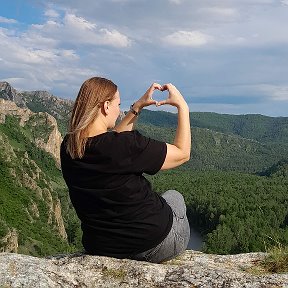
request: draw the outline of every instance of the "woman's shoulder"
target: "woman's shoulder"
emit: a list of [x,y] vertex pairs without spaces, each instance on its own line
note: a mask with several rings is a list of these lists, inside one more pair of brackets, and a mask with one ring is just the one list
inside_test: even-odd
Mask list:
[[91,137],[89,137],[87,143],[92,144],[92,145],[97,143],[98,144],[102,143],[103,144],[107,143],[106,144],[110,143],[116,145],[120,142],[124,142],[135,141],[135,138],[138,138],[140,134],[137,130],[134,130],[130,131],[122,131],[124,132],[111,131],[98,135]]

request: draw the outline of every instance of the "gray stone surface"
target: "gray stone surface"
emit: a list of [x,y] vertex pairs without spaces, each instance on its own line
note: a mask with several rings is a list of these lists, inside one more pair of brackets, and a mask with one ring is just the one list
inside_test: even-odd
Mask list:
[[266,287],[288,287],[288,273],[282,274],[257,274],[253,273],[248,269],[254,266],[257,261],[263,259],[265,253],[252,253],[233,255],[216,255],[206,254],[189,250],[176,259],[167,262],[162,264],[155,264],[124,259],[122,260],[106,257],[90,256],[79,253],[67,255],[61,255],[45,258],[40,258],[12,253],[0,253],[0,288],[15,287],[83,287],[178,287]]

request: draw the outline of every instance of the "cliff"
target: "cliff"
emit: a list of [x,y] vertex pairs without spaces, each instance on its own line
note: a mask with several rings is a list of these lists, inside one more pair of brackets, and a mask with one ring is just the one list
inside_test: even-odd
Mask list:
[[252,272],[254,265],[264,257],[265,253],[253,253],[233,255],[213,255],[189,250],[176,259],[160,264],[155,264],[124,259],[122,260],[112,258],[86,255],[80,253],[68,255],[62,255],[46,258],[39,258],[17,254],[9,253],[4,253],[0,254],[0,287],[76,287],[152,287],[247,287],[288,287],[288,274],[264,274]]
[[57,122],[58,128],[62,134],[66,134],[69,116],[72,109],[74,101],[66,99],[62,99],[53,95],[46,91],[18,91],[11,86],[8,82],[0,82],[0,98],[13,102],[20,108],[25,108],[30,110],[35,113],[41,112],[45,112],[49,114],[55,118],[53,122]]
[[19,92],[15,89],[7,82],[0,82],[0,98],[11,101],[15,103],[20,107],[27,108],[27,107],[21,93]]
[[[17,106],[14,102],[8,100],[0,99],[0,124],[5,122],[6,116],[9,115],[16,117],[19,121],[19,125],[22,127],[26,127],[32,131],[33,131],[33,140],[38,147],[45,150],[53,156],[56,160],[59,165],[60,163],[60,146],[62,141],[62,137],[58,129],[57,123],[54,117],[47,113],[43,112],[33,113],[30,109],[26,108],[21,108]],[[42,132],[40,129],[42,126]],[[49,133],[46,131],[49,130]]]
[[[0,99],[0,199],[0,252],[16,252],[35,255],[47,255],[48,251],[63,251],[68,245],[67,235],[63,218],[60,199],[64,201],[62,192],[60,197],[59,193],[65,188],[59,167],[60,163],[60,146],[62,139],[57,127],[57,123],[54,117],[45,112],[34,113],[28,108],[17,106],[15,102],[8,100]],[[6,92],[11,90],[11,99],[15,99],[17,93],[6,85]]]

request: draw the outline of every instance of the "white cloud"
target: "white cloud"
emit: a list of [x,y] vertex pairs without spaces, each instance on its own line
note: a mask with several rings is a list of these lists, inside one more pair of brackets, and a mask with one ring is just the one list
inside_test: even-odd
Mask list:
[[231,8],[215,7],[203,7],[199,9],[198,12],[200,12],[204,14],[206,14],[211,17],[211,16],[224,17],[235,17],[239,15],[237,10],[235,8]]
[[51,39],[58,42],[63,44],[68,43],[72,44],[77,47],[85,45],[105,45],[109,46],[122,48],[129,47],[132,43],[130,39],[125,35],[121,33],[115,29],[109,29],[104,27],[100,27],[95,23],[89,21],[82,17],[79,17],[74,14],[66,12],[63,20],[59,19],[55,20],[49,20],[45,23],[40,25],[32,25],[30,30],[26,33],[28,37],[35,39],[36,42],[38,37],[42,38],[40,37]]
[[212,37],[199,31],[179,31],[166,36],[161,40],[170,45],[178,46],[195,47],[201,46],[206,44],[213,39],[212,38]]
[[170,3],[177,4],[179,5],[180,4],[184,1],[182,0],[169,0]]
[[6,23],[13,24],[19,22],[17,20],[13,19],[11,19],[0,16],[0,23]]
[[44,14],[46,16],[50,18],[57,18],[59,17],[59,13],[53,9],[49,9],[45,11]]
[[[75,97],[74,93],[79,87],[82,81],[94,75],[100,75],[99,69],[96,65],[97,61],[93,62],[88,56],[91,51],[95,51],[97,47],[105,45],[107,50],[110,47],[122,48],[131,45],[131,41],[128,37],[117,30],[102,24],[98,26],[94,21],[89,21],[83,17],[79,17],[73,13],[66,12],[63,17],[54,9],[49,9],[44,12],[48,19],[46,22],[38,24],[32,24],[24,31],[0,28],[0,47],[1,57],[0,78],[9,82],[17,88],[25,89],[29,90],[34,89],[44,89],[57,91],[61,95]],[[79,53],[87,55],[86,65],[83,63]]]
[[88,30],[92,30],[96,28],[96,24],[88,21],[81,17],[77,17],[76,15],[67,13],[65,16],[64,20],[65,26],[73,29],[74,28],[78,30],[78,31],[81,30],[83,31]]
[[[16,25],[1,25],[10,28],[0,30],[0,79],[11,79],[19,88],[32,89],[52,89],[56,95],[74,97],[83,80],[94,75],[100,75],[111,78],[124,90],[123,95],[131,100],[150,83],[158,79],[165,83],[171,82],[183,89],[190,101],[198,97],[206,97],[204,103],[194,103],[212,111],[241,112],[245,111],[261,113],[268,113],[266,107],[276,110],[288,106],[287,95],[287,50],[288,38],[285,28],[288,24],[287,10],[288,0],[233,0],[211,1],[162,0],[153,2],[142,0],[85,0],[85,5],[81,1],[71,0],[49,0],[42,2],[33,13],[42,10],[41,15],[36,15],[27,22],[21,16],[21,22]],[[2,22],[17,23],[10,19],[1,17]],[[222,103],[213,103],[214,95]],[[38,20],[34,25],[29,24],[33,18]],[[271,85],[256,86],[259,83],[270,83]],[[22,15],[27,11],[20,11]]]
[[109,30],[105,28],[101,29],[99,31],[103,37],[101,41],[102,42],[109,45],[109,44],[113,46],[124,47],[130,46],[131,40],[130,40],[124,35],[119,32],[120,31],[114,30]]
[[281,0],[281,4],[285,6],[288,6],[288,0]]
[[11,34],[8,29],[0,29],[0,49],[2,58],[1,63],[0,78],[9,82],[17,88],[29,90],[39,89],[54,90],[61,91],[62,96],[65,95],[72,97],[76,95],[66,95],[69,90],[71,94],[71,89],[77,90],[81,81],[96,74],[96,69],[91,69],[87,67],[80,67],[79,62],[79,57],[75,51],[71,49],[60,48],[56,48],[52,45],[45,48],[35,45],[39,42],[33,41],[33,38],[28,38],[26,32],[21,35]]
[[272,98],[272,100],[281,101],[288,101],[288,85],[278,85],[262,84],[264,85],[259,85],[259,90],[263,92],[270,98]]
[[132,1],[130,0],[111,0],[112,2],[119,3],[124,3]]

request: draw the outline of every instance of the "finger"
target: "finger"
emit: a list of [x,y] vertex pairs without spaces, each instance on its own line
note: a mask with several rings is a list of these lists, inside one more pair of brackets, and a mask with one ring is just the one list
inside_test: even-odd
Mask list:
[[149,97],[148,98],[153,100],[152,97],[153,94],[155,90],[159,90],[161,91],[162,86],[160,84],[156,83],[152,84],[150,88],[149,88],[147,92],[149,93],[145,94]]
[[158,83],[154,83],[150,86],[156,89],[161,89],[162,86]]
[[159,106],[163,105],[168,104],[167,101],[168,100],[161,100],[163,101],[158,101],[156,104],[156,106]]
[[172,87],[174,86],[170,83],[168,83],[163,85],[162,86],[162,91],[168,90]]
[[155,90],[161,90],[162,86],[161,85],[157,83],[153,83],[149,89],[149,94],[153,93]]
[[161,91],[162,91],[168,90],[167,84],[161,86]]
[[149,102],[149,105],[157,104],[157,101],[151,98]]

